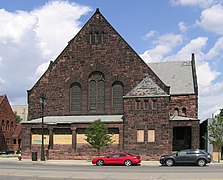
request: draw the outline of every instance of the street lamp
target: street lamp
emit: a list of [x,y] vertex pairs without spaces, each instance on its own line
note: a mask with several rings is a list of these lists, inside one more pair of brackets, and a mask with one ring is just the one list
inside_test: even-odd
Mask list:
[[45,161],[44,148],[44,107],[46,98],[45,97],[43,93],[40,97],[41,108],[42,112],[42,138],[41,153],[41,161]]

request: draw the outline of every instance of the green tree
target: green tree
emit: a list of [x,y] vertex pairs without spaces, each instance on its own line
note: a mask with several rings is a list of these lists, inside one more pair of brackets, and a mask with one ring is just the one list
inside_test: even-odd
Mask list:
[[219,114],[214,118],[212,123],[208,126],[208,138],[211,144],[213,144],[216,148],[217,146],[218,152],[218,162],[220,162],[221,147],[223,146],[223,109],[221,109]]
[[14,115],[16,119],[16,123],[20,123],[22,120],[22,118],[18,115],[16,111],[15,110]]
[[100,121],[102,120],[99,119],[97,120],[96,120],[90,124],[89,128],[87,128],[85,132],[86,140],[93,148],[97,149],[98,156],[99,156],[99,152],[101,147],[105,146],[109,146],[110,145],[114,142],[111,137],[113,135],[108,134],[108,130],[105,124]]

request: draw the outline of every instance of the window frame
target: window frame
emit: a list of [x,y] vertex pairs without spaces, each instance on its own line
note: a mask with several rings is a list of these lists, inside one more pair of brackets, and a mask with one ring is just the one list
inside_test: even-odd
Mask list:
[[[112,85],[112,110],[115,111],[123,111],[124,105],[123,94],[124,96],[124,86],[122,82],[120,81],[115,81]],[[117,92],[116,86],[117,86],[117,88],[121,88],[117,90],[119,91],[118,92]],[[121,92],[122,90],[121,94],[122,95],[118,94],[120,90]],[[116,92],[117,94],[117,95],[115,94]]]
[[[80,112],[82,108],[82,88],[80,83],[76,82],[75,82],[71,84],[70,87],[70,107],[69,105],[70,109],[70,112]],[[74,102],[72,101],[77,102],[76,96],[77,97],[79,97],[79,104],[77,109],[75,109],[76,105],[71,102]],[[79,94],[75,96],[75,94],[73,97],[73,93],[77,93],[77,92],[73,92],[74,88],[73,90],[74,87],[78,87],[79,89],[78,88],[79,92],[78,91]]]
[[[103,73],[98,71],[94,71],[89,75],[88,82],[88,110],[91,112],[104,112],[105,106],[105,78]],[[91,91],[92,85],[91,87],[91,82],[94,82],[95,84],[95,91],[93,92]],[[103,82],[103,88],[101,88],[100,83]],[[92,97],[93,99],[95,96],[95,100],[92,101]],[[91,105],[94,104],[95,104],[95,107]],[[101,92],[101,89],[103,89],[103,92]],[[102,98],[102,102],[101,100]]]
[[[155,129],[149,129],[147,130],[147,134],[148,138],[147,136],[147,142],[150,143],[154,143],[156,140],[156,133]],[[153,136],[151,137],[150,135],[152,134],[150,133],[151,131]]]
[[143,129],[137,129],[137,143],[144,143],[145,141],[145,130]]

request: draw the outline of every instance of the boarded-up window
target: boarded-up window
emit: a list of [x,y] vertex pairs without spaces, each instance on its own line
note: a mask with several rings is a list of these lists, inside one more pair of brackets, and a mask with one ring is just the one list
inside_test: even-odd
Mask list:
[[108,133],[113,136],[111,138],[114,142],[111,144],[119,144],[119,129],[117,128],[108,128]]
[[79,83],[75,83],[71,85],[70,90],[70,103],[71,101],[70,110],[73,111],[80,111],[81,109],[81,87]]
[[155,130],[148,130],[148,142],[155,142]]
[[112,141],[113,139],[113,143],[111,144],[119,144],[119,134],[110,134],[111,136]]
[[71,129],[67,128],[56,128],[54,129],[53,142],[55,144],[70,144],[71,146],[72,142],[72,133]]
[[77,142],[77,144],[88,144],[87,140],[86,142],[86,138],[85,134],[77,134],[76,138]]
[[[32,144],[42,144],[42,135],[36,134],[32,134]],[[44,145],[49,145],[49,135],[44,135]]]
[[112,94],[113,98],[112,96],[113,102],[113,110],[122,110],[123,108],[123,84],[120,82],[115,82],[112,87]]
[[71,145],[72,143],[72,135],[67,134],[59,135],[61,134],[56,134],[53,136],[53,140],[54,144],[67,144]]
[[77,144],[88,144],[88,142],[86,140],[87,137],[85,135],[85,130],[87,129],[82,128],[78,128],[76,131],[76,140]]
[[95,111],[100,110],[98,111],[102,111],[104,110],[105,92],[105,86],[104,77],[102,73],[98,72],[93,72],[89,77],[89,110]]
[[137,142],[144,142],[144,130],[137,130]]

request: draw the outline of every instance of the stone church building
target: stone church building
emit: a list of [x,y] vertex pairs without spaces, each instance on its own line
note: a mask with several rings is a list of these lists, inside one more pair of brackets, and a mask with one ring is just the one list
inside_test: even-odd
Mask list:
[[[161,155],[185,148],[199,148],[199,120],[197,119],[198,105],[198,92],[194,53],[190,60],[183,61],[146,64],[140,57],[118,33],[97,9],[96,11],[74,38],[70,40],[68,44],[55,61],[50,63],[49,67],[32,88],[28,92],[28,109],[29,121],[22,122],[22,144],[23,156],[31,157],[31,153],[36,151],[40,158],[41,142],[42,112],[44,116],[44,146],[46,158],[51,159],[89,159],[97,154],[96,150],[91,147],[85,140],[84,130],[95,120],[99,119],[106,124],[115,142],[110,146],[101,148],[101,154],[117,151],[125,151],[132,154],[140,155],[143,160],[158,159]],[[43,110],[40,102],[40,98],[43,94],[46,99]]]

